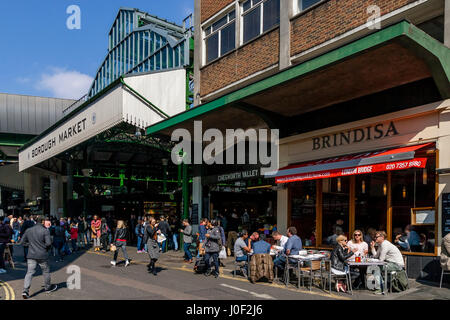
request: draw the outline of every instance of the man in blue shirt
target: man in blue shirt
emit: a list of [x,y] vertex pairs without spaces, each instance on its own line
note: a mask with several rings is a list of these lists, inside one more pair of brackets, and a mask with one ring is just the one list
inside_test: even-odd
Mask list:
[[[297,230],[295,227],[292,226],[287,229],[287,235],[289,238],[286,244],[284,249],[284,253],[288,256],[293,255],[298,255],[300,250],[302,249],[302,243],[301,239],[297,236]],[[286,263],[286,258],[283,256],[279,256],[281,257],[277,257],[274,261],[274,265],[276,268],[283,269]],[[295,263],[295,260],[290,260],[291,263]]]
[[270,250],[271,246],[268,242],[265,241],[266,236],[264,234],[260,234],[259,237],[259,241],[254,242],[252,243],[253,247],[253,253],[256,254],[270,254]]

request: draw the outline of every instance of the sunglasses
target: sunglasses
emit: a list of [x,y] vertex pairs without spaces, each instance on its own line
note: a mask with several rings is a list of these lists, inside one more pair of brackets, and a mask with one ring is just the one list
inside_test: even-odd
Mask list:
[[361,234],[355,234],[355,236],[361,236]]

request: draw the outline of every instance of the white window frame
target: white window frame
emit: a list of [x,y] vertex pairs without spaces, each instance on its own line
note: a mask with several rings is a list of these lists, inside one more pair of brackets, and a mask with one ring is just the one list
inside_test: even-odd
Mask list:
[[[256,38],[264,32],[264,3],[268,1],[269,0],[263,0],[256,4],[252,4],[254,0],[248,0],[251,1],[251,7],[245,13],[244,11],[243,4],[248,1],[243,1],[239,4],[240,10],[240,46],[241,46],[247,42],[244,42],[244,16],[251,12],[255,10],[260,10],[260,30],[259,35],[247,41],[248,42],[249,42]],[[294,2],[298,3],[298,0],[294,0]],[[281,17],[281,13],[280,11],[280,15]],[[280,0],[281,3],[282,0]]]
[[[233,6],[230,10],[216,18],[212,22],[208,23],[205,27],[202,28],[202,32],[203,46],[204,49],[202,53],[202,66],[221,57],[222,56],[221,51],[221,34],[223,29],[227,27],[232,23],[235,22],[235,29],[237,26],[236,21],[238,13]],[[214,33],[218,33],[218,57],[208,62],[207,59],[207,39],[211,37]],[[212,26],[214,24],[224,18],[226,15],[227,21],[223,26],[219,27],[216,31],[212,31]],[[234,11],[235,13],[234,18],[230,20],[230,14]],[[209,28],[211,31],[207,36],[206,32]],[[236,42],[235,47],[236,49]]]

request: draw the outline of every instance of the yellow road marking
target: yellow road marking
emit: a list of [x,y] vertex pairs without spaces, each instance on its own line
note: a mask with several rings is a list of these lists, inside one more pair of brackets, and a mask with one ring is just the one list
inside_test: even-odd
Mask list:
[[15,300],[15,294],[14,290],[10,285],[8,282],[4,282],[4,283],[9,289],[11,297],[11,300]]
[[[269,284],[271,283],[258,283],[258,285],[262,285],[287,290],[294,292],[307,294],[318,295],[324,297],[343,300],[351,300],[351,298],[339,296],[338,295],[319,292],[309,291],[304,290],[300,289],[295,289],[287,287],[284,285],[280,285],[275,283]],[[170,267],[163,264],[159,264],[161,267],[172,270],[176,270],[188,272],[193,272],[192,268],[187,268],[186,264],[181,267]],[[220,277],[226,279],[244,282],[248,283],[248,280],[243,278],[238,278],[226,275],[223,272],[223,268],[220,271]],[[87,251],[88,253],[110,257],[110,255],[103,253],[97,252]],[[147,265],[147,262],[136,261],[132,261],[132,264]]]
[[1,286],[4,290],[5,294],[5,300],[10,300],[10,296],[8,287],[7,287],[3,281],[0,281],[0,288]]

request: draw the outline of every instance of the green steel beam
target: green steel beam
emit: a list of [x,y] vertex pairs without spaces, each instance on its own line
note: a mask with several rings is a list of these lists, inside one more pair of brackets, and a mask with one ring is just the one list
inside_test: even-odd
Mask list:
[[[121,177],[114,177],[94,176],[90,176],[87,178],[92,179],[96,179],[115,180],[120,180],[123,178]],[[141,179],[137,178],[132,180],[135,180],[133,181],[148,182],[164,182],[164,180],[158,179],[150,179],[152,178],[145,179]],[[179,181],[173,180],[166,180],[167,183],[179,183]],[[75,178],[86,178],[83,176],[78,174],[73,176]],[[122,179],[127,180],[129,179],[125,177]]]
[[[153,134],[177,125],[185,121],[190,120],[220,108],[228,106],[250,96],[271,88],[338,62],[369,49],[382,45],[387,42],[400,37],[407,37],[426,50],[429,54],[434,55],[441,65],[444,70],[445,78],[439,79],[441,86],[448,85],[450,77],[450,50],[441,43],[437,41],[407,21],[403,21],[396,24],[371,34],[346,45],[290,68],[281,72],[216,99],[212,101],[191,109],[168,119],[150,126],[146,130],[146,134]],[[447,97],[447,90],[440,89],[442,95],[443,93],[443,99]]]

